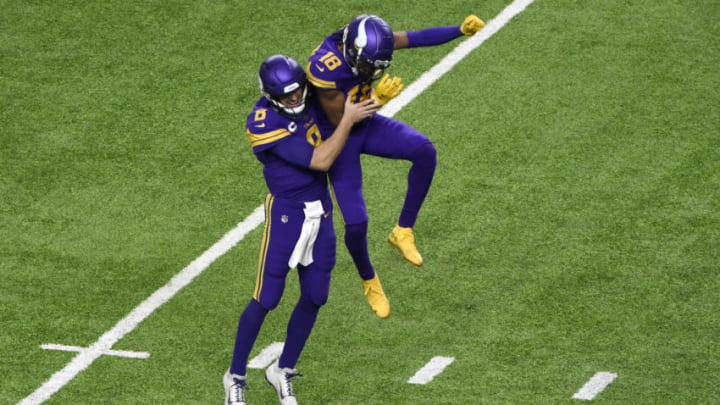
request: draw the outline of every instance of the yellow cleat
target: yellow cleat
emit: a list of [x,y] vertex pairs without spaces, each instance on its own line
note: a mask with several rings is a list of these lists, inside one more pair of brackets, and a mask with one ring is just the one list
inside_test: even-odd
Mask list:
[[381,285],[379,278],[376,274],[371,280],[362,280],[364,288],[364,293],[369,304],[378,317],[385,319],[390,315],[390,305]]
[[423,260],[416,247],[412,228],[407,228],[396,225],[387,240],[394,246],[400,250],[406,260],[416,266],[422,266]]

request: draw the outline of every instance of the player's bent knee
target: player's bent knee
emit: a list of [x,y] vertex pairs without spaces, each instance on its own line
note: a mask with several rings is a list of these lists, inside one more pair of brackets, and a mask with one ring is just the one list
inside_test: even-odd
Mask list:
[[319,286],[319,285],[311,290],[310,299],[313,304],[318,307],[325,305],[329,296],[330,284],[329,282],[324,286]]
[[437,152],[435,146],[431,143],[426,143],[416,149],[413,154],[413,163],[422,165],[426,166],[430,166],[434,167],[437,162]]
[[263,309],[267,311],[271,311],[276,308],[279,304],[280,300],[280,297],[269,299],[261,298],[258,302]]
[[357,240],[365,240],[367,236],[368,228],[368,221],[363,222],[354,224],[345,224],[345,233],[344,238],[346,245],[350,245],[353,242]]
[[307,296],[300,297],[307,305],[311,305],[317,308],[321,307],[326,304],[329,296],[328,291],[318,291],[316,290]]

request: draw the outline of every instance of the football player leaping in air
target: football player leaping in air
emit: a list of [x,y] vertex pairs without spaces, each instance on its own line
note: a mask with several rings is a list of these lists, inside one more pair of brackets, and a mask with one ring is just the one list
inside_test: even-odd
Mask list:
[[[344,241],[362,279],[366,298],[377,316],[384,319],[390,315],[390,306],[369,257],[367,237],[368,219],[362,188],[361,153],[393,159],[409,160],[412,164],[408,176],[408,186],[403,206],[396,225],[388,237],[389,242],[401,251],[405,259],[416,266],[422,266],[423,260],[415,245],[413,228],[432,181],[436,165],[436,150],[431,141],[423,134],[405,123],[379,115],[375,115],[355,125],[345,147],[329,172],[332,188],[345,225]],[[352,98],[355,102],[373,97],[383,105],[402,91],[401,78],[384,75],[373,91],[373,84],[390,65],[394,49],[440,45],[462,36],[471,36],[483,28],[485,23],[475,15],[467,16],[461,25],[434,27],[413,31],[394,32],[386,21],[375,15],[365,14],[356,17],[345,27],[331,34],[313,51],[306,69],[309,80],[317,90],[317,97],[327,120],[323,124],[332,127],[338,124],[342,115],[346,98]]]

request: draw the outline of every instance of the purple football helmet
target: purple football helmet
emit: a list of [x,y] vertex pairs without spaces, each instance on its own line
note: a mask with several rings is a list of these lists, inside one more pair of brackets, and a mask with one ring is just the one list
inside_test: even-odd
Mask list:
[[349,25],[345,27],[343,34],[344,57],[355,75],[365,81],[378,79],[383,71],[390,66],[394,49],[394,42],[393,31],[387,22],[378,16],[369,14],[363,14],[353,19]]
[[[288,56],[279,54],[270,56],[264,60],[260,67],[258,76],[260,89],[264,97],[281,113],[294,117],[303,113],[305,109],[305,102],[307,95],[307,77],[304,69],[300,66],[296,60]],[[279,100],[283,97],[289,95],[296,91],[302,87],[302,96],[298,103],[292,106],[287,106]]]

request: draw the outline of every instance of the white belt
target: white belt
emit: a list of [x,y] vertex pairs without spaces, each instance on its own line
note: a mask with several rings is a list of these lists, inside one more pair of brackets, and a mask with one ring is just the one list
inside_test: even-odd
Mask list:
[[321,218],[324,213],[321,201],[317,201],[305,202],[304,214],[305,218],[303,224],[301,233],[288,262],[289,268],[295,268],[299,264],[307,266],[314,262],[312,253],[314,246],[320,227]]

